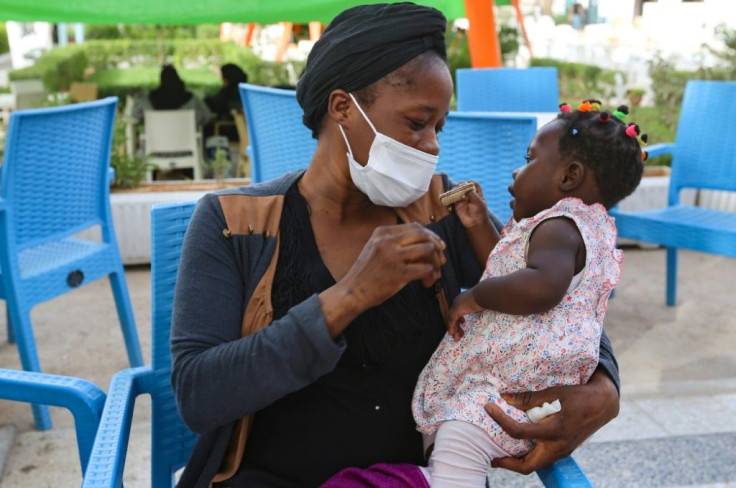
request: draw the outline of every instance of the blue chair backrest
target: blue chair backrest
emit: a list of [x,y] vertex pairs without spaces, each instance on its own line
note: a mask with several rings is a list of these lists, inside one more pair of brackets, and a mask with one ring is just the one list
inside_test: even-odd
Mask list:
[[559,94],[557,69],[553,67],[534,67],[521,69],[513,68],[496,68],[458,69],[456,73],[457,95],[457,111],[533,112],[555,112],[559,110]]
[[507,190],[512,179],[511,174],[513,170],[525,164],[525,157],[528,146],[536,130],[537,124],[536,117],[521,115],[501,115],[474,113],[451,112],[448,116],[446,124],[440,136],[440,153],[438,169],[446,172],[454,182],[473,180],[480,184],[488,207],[504,223],[511,217],[509,203],[511,198]]
[[[81,230],[97,224],[105,225],[109,208],[109,187],[108,174],[111,140],[117,102],[116,96],[96,101],[50,108],[17,111],[12,113],[6,140],[6,149],[0,175],[0,194],[12,209],[11,235],[5,237],[16,246],[17,251],[53,239],[70,236]],[[65,134],[59,134],[59,126],[67,128]]]
[[239,87],[247,123],[251,148],[251,168],[252,182],[260,182],[269,180],[298,169],[308,167],[318,142],[311,137],[311,132],[302,122],[303,112],[296,99],[295,91],[257,86],[249,84],[240,84]]
[[152,257],[151,270],[152,292],[152,365],[154,385],[152,389],[152,466],[153,486],[169,486],[172,473],[186,464],[197,437],[185,425],[179,415],[170,381],[171,371],[170,334],[174,293],[183,239],[196,204],[196,202],[167,204],[155,205],[152,210]]
[[676,136],[673,153],[669,200],[671,205],[679,202],[679,191],[683,188],[700,188],[732,191],[736,191],[736,125],[733,120],[736,110],[736,81],[689,81],[686,85]]

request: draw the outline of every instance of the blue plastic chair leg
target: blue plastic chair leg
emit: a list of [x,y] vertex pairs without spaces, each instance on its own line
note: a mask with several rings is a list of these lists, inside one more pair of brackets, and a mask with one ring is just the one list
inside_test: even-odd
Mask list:
[[6,302],[6,319],[7,335],[7,339],[8,343],[12,344],[16,344],[15,336],[11,320],[9,309]]
[[666,301],[668,306],[675,306],[676,304],[677,269],[677,263],[678,253],[677,248],[671,247],[667,247],[666,268],[667,266],[666,275]]
[[123,269],[119,272],[111,273],[109,277],[124,338],[127,353],[131,367],[136,367],[143,366],[143,360],[130,299]]
[[[14,325],[17,333],[16,337],[22,366],[24,371],[39,372],[41,371],[36,345],[31,326],[30,310],[18,310],[16,306],[7,303],[10,319]],[[46,430],[51,429],[52,425],[51,417],[47,405],[32,404],[33,415],[37,430]]]

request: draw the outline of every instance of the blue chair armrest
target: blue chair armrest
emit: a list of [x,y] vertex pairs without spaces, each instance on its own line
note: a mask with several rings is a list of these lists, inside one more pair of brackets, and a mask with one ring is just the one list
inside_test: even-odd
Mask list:
[[97,431],[106,396],[102,390],[92,383],[80,378],[14,370],[0,369],[0,398],[16,401],[63,407],[67,408],[74,416],[78,448],[83,473],[85,472],[95,436]]
[[116,487],[121,487],[136,396],[144,392],[142,386],[145,377],[152,373],[150,367],[141,367],[120,371],[112,379],[104,408],[82,485],[83,488]]
[[659,143],[661,144],[656,144],[646,147],[645,150],[647,151],[649,159],[666,154],[672,154],[673,150],[675,146],[675,143]]
[[593,488],[592,484],[575,460],[571,456],[557,461],[552,467],[538,470],[537,474],[546,488]]
[[0,196],[0,211],[4,210],[6,206],[6,201],[2,198]]

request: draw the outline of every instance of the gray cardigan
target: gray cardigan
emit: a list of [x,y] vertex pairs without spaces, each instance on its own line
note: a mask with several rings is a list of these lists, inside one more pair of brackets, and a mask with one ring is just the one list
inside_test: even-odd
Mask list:
[[[266,271],[276,247],[276,239],[257,232],[224,237],[223,230],[230,227],[220,202],[221,197],[241,195],[263,196],[284,195],[304,172],[298,171],[265,183],[224,190],[204,196],[197,206],[184,241],[175,295],[171,334],[172,384],[180,413],[184,421],[199,437],[180,482],[179,487],[207,487],[220,466],[226,451],[234,423],[245,415],[257,411],[290,393],[299,390],[334,369],[346,346],[341,337],[333,341],[328,335],[324,318],[316,294],[293,308],[281,319],[247,337],[241,337],[241,327],[246,305],[252,297],[255,286]],[[477,282],[483,270],[471,253],[459,220],[453,214],[429,226],[445,239],[452,257],[445,266],[442,282],[450,304],[461,288],[469,288]],[[600,343],[600,363],[619,387],[618,368],[605,332]],[[452,184],[443,176],[444,185],[448,189]]]

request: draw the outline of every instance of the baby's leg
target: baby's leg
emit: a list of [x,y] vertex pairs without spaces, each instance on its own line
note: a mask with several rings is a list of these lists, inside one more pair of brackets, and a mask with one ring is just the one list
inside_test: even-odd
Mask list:
[[429,462],[429,473],[431,488],[481,488],[485,487],[487,472],[492,459],[510,455],[494,443],[487,433],[481,428],[469,423],[461,421],[446,421],[440,425],[436,435],[435,444]]

